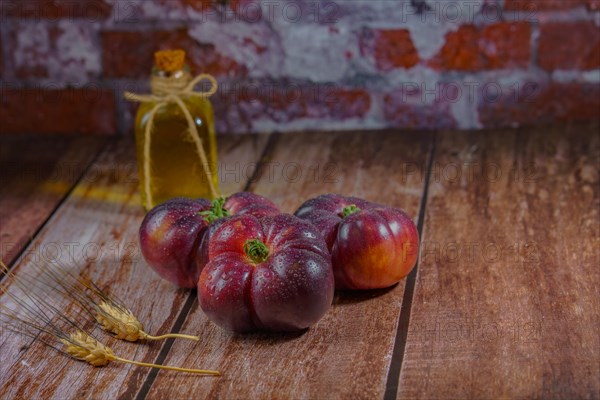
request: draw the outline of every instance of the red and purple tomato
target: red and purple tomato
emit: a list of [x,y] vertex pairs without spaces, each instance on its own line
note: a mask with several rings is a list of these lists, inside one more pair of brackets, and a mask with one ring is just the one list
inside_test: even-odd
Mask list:
[[239,192],[227,198],[227,199],[222,205],[218,204],[214,205],[211,210],[204,213],[210,222],[210,224],[201,237],[196,255],[196,272],[197,270],[196,283],[200,273],[209,260],[208,244],[213,233],[225,220],[226,222],[228,216],[241,215],[251,215],[257,218],[262,218],[279,214],[280,212],[277,206],[270,200],[262,196],[249,192]]
[[331,256],[337,289],[371,289],[384,288],[394,285],[410,273],[417,261],[419,241],[417,228],[408,215],[400,209],[388,207],[361,199],[333,194],[325,194],[309,200],[300,206],[295,215],[314,224],[326,240]]
[[158,205],[151,209],[146,215],[140,227],[139,234],[140,249],[144,258],[150,267],[162,277],[180,287],[189,288],[195,287],[197,278],[195,258],[200,236],[209,224],[207,220],[200,213],[210,209],[211,202],[206,199],[175,198]]
[[217,225],[228,216],[238,214],[246,214],[260,216],[279,214],[277,206],[267,199],[259,195],[245,192],[238,192],[225,199],[221,198],[210,201],[206,199],[175,198],[156,206],[147,213],[139,229],[139,241],[142,254],[148,265],[162,277],[180,287],[195,289],[200,272],[206,262],[198,262],[198,253],[203,251],[202,246],[204,238],[209,232],[209,227]]
[[331,305],[334,293],[334,279],[330,258],[325,241],[313,225],[292,215],[284,214],[259,218],[246,214],[226,219],[215,229],[208,243],[209,262],[201,272],[198,283],[198,295],[201,307],[207,317],[221,327],[238,332],[259,331],[296,331],[305,329],[316,323],[326,312]]

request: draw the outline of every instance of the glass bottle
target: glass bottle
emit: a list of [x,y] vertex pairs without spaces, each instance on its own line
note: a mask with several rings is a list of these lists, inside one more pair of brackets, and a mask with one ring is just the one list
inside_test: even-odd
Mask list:
[[[202,163],[191,135],[187,120],[180,106],[174,102],[170,102],[157,109],[152,120],[153,126],[150,135],[150,176],[145,176],[144,167],[146,160],[144,153],[146,124],[149,122],[152,109],[156,106],[157,102],[142,102],[137,112],[135,124],[135,133],[140,189],[142,205],[147,210],[158,204],[175,197],[206,198],[213,199],[208,180],[211,179],[214,187],[218,191],[216,142],[212,104],[207,98],[196,96],[182,96],[182,101],[192,117],[201,140],[208,163],[208,174]],[[185,64],[182,68],[170,71],[161,70],[156,64],[152,78],[152,95],[163,95],[156,86],[163,86],[177,80],[176,84],[184,87],[191,79],[188,68]],[[146,194],[146,182],[149,178],[152,205]]]

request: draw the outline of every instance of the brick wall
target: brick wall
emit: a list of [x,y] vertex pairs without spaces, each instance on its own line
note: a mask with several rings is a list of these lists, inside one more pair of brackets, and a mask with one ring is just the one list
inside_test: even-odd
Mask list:
[[321,129],[374,129],[393,128],[424,129],[510,127],[567,120],[600,119],[600,0],[375,0],[371,1],[253,0],[81,0],[0,0],[0,132],[16,133],[21,132],[110,134],[131,132],[135,106],[122,101],[123,90],[147,91],[153,51],[163,48],[184,47],[194,71],[215,74],[221,88],[213,98],[219,133]]

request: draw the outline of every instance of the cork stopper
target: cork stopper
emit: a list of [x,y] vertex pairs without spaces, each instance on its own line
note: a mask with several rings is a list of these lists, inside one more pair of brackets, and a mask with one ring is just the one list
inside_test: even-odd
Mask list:
[[174,50],[164,50],[158,51],[154,53],[155,60],[155,64],[158,69],[166,72],[171,73],[181,70],[185,64],[185,51],[179,49]]

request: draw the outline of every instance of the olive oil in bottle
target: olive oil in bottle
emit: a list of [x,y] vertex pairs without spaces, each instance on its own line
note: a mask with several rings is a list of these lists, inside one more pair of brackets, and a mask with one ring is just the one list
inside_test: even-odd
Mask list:
[[[138,110],[135,123],[135,135],[142,206],[147,210],[158,204],[175,197],[214,198],[218,189],[216,143],[212,105],[206,97],[181,95],[179,103],[175,101],[143,101]],[[152,94],[159,99],[171,93],[183,90],[191,80],[189,69],[184,63],[185,54],[182,50],[156,52],[156,63],[151,80]],[[185,106],[195,126],[206,157],[206,165],[202,160],[182,106]],[[153,124],[148,135],[146,131],[148,122]],[[151,138],[148,148],[145,140]]]

